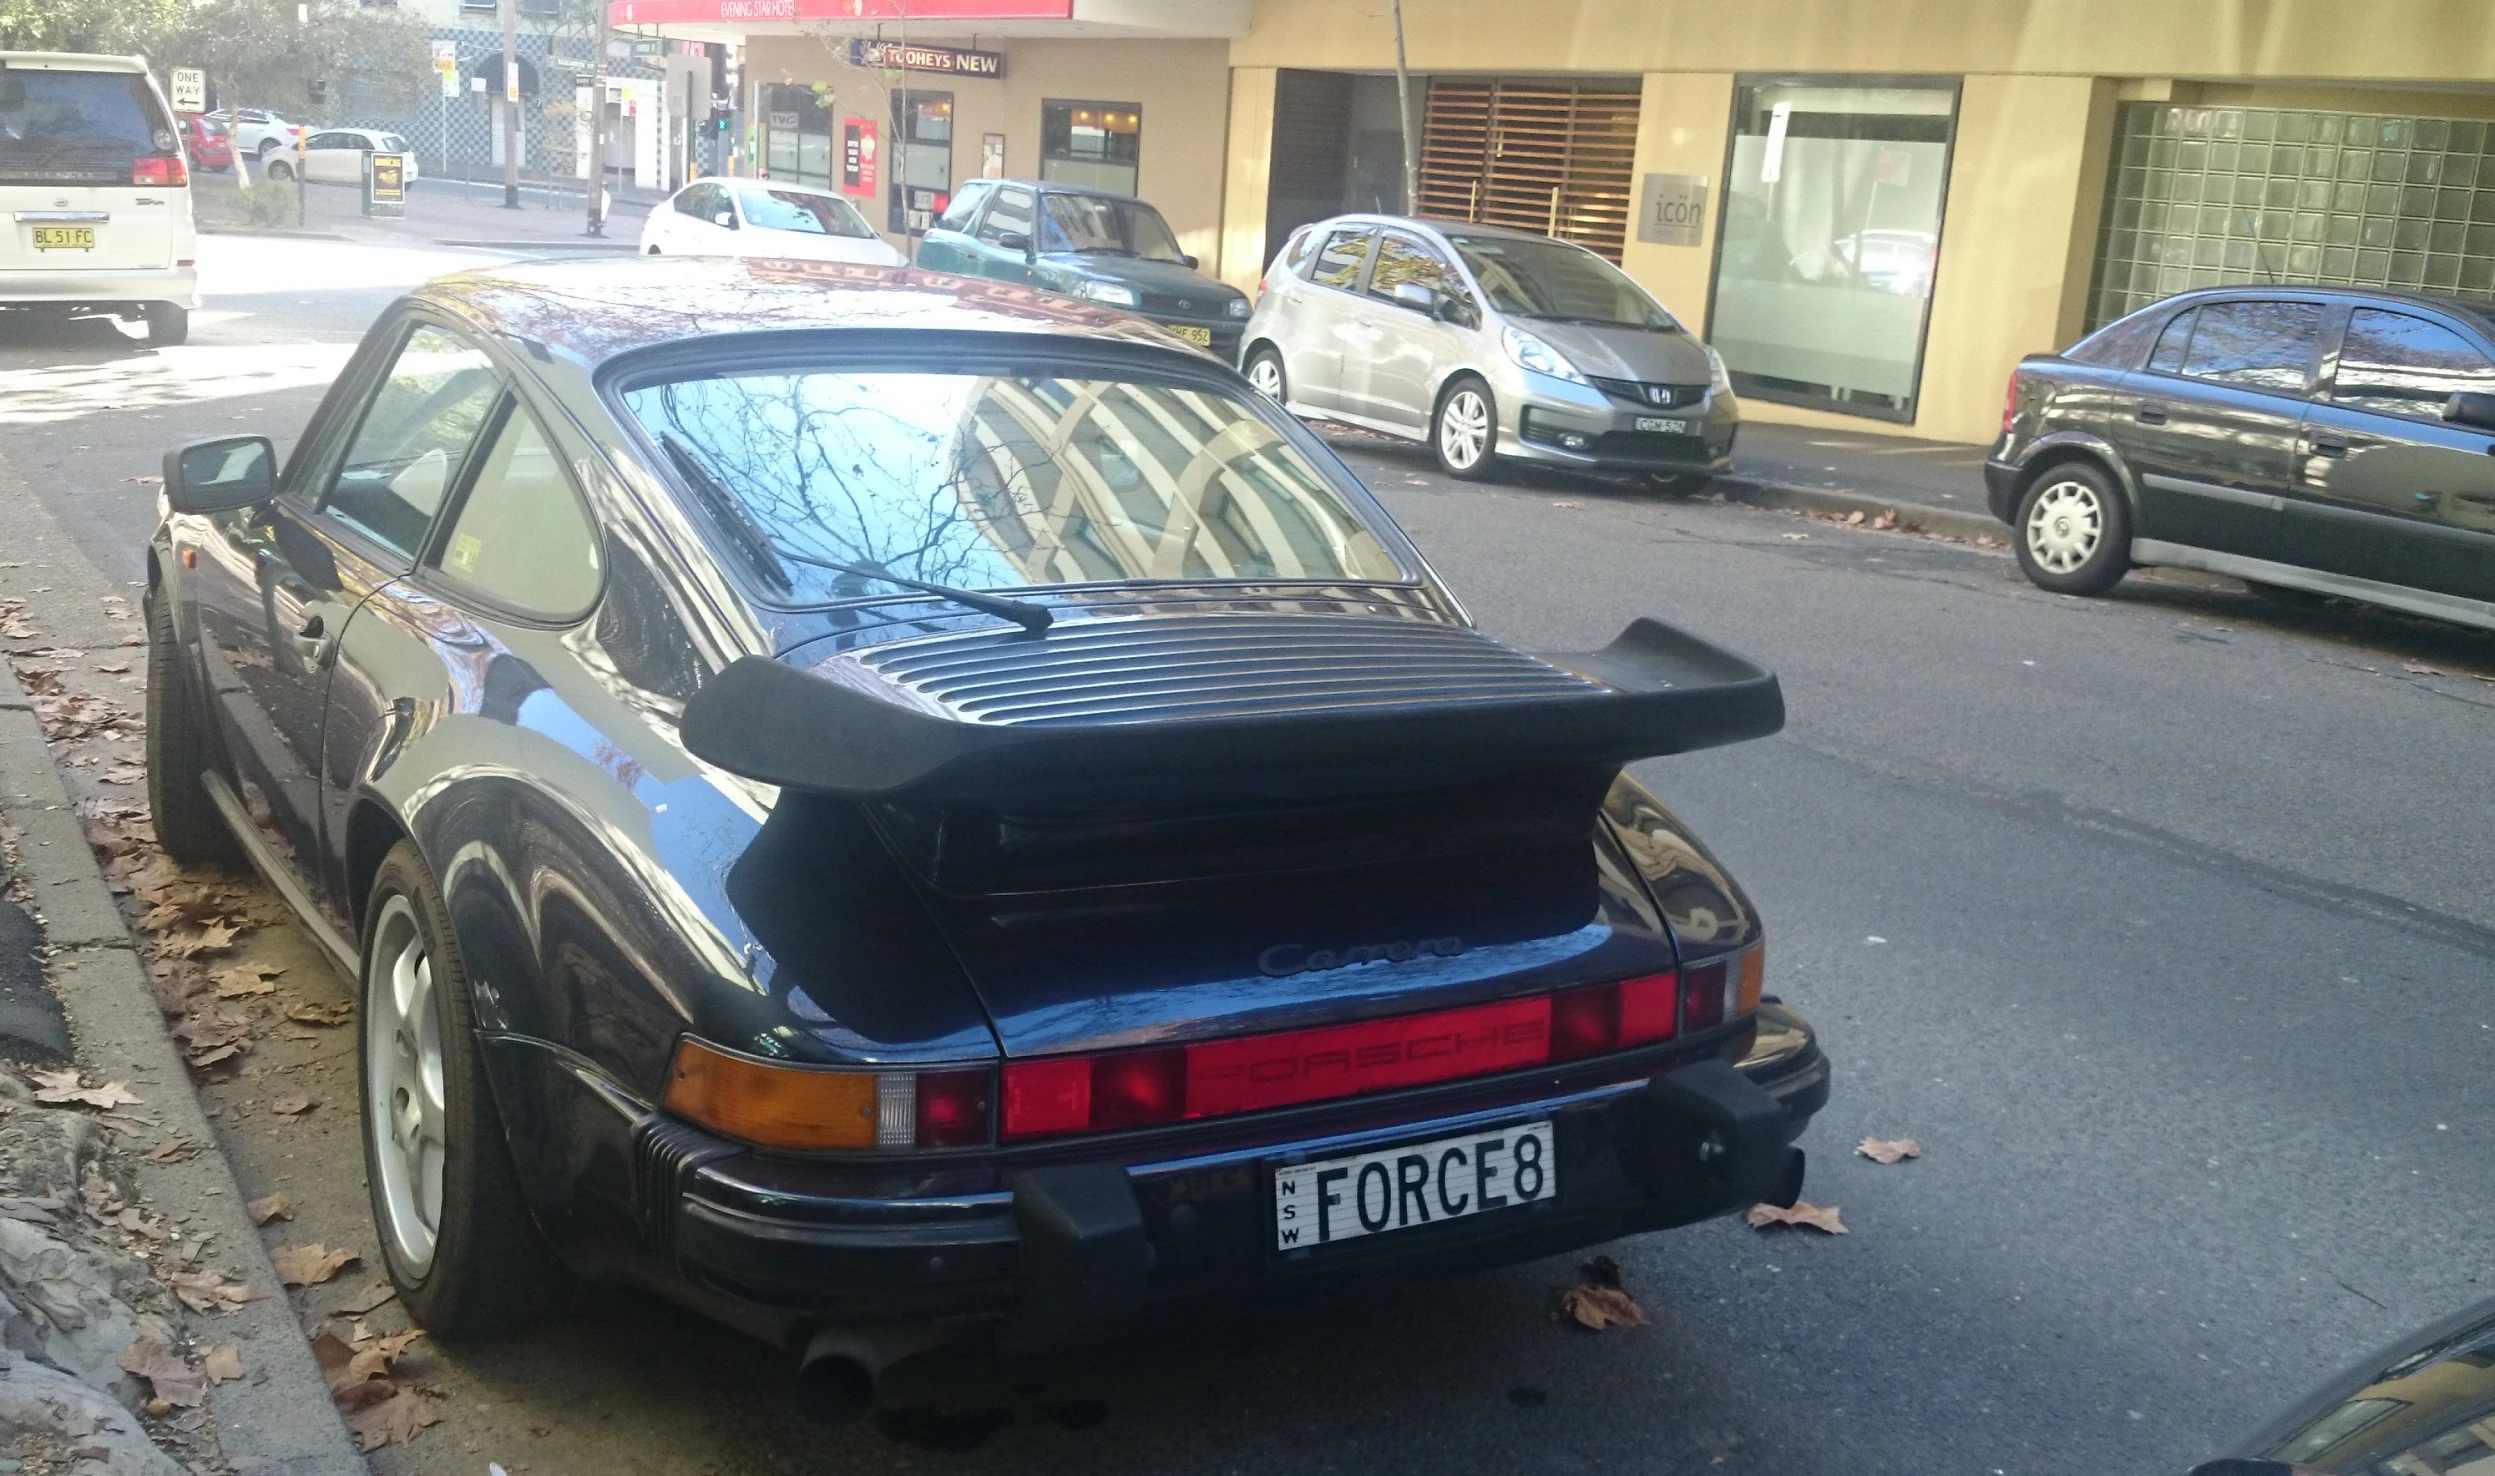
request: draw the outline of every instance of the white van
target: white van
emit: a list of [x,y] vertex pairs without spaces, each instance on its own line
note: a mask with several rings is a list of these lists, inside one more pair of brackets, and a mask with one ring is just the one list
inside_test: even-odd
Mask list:
[[197,306],[196,240],[188,170],[170,109],[140,57],[0,51],[0,306],[80,306],[145,320],[151,344],[176,345],[187,336],[189,312]]

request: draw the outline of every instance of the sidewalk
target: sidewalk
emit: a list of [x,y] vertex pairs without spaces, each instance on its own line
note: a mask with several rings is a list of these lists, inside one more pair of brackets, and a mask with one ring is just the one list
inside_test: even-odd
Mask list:
[[2005,539],[2009,530],[1987,511],[1982,471],[1985,446],[1745,421],[1736,440],[1735,471],[1710,484],[1731,499],[1754,505],[1842,515],[1860,512],[1869,520],[1893,510],[1901,524],[1955,537]]
[[[587,236],[584,199],[577,184],[524,182],[520,208],[504,209],[500,184],[420,179],[411,189],[404,217],[365,217],[361,212],[361,190],[353,186],[308,182],[302,187],[306,218],[296,230],[375,244],[410,245],[514,245],[541,250],[551,246],[572,246],[582,250],[632,250],[650,205],[665,197],[655,191],[621,190],[613,192],[603,237]],[[194,205],[202,230],[245,232],[255,230],[243,222],[234,175],[203,173],[195,176]]]

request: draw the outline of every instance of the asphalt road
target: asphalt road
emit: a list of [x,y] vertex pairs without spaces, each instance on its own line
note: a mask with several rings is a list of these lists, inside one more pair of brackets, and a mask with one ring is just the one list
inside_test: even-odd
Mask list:
[[[1572,1272],[1560,1261],[1263,1320],[1183,1328],[1036,1367],[942,1359],[900,1372],[884,1426],[816,1432],[789,1416],[786,1360],[688,1316],[617,1294],[518,1344],[426,1354],[446,1423],[375,1459],[383,1472],[761,1472],[1752,1472],[2177,1473],[2349,1358],[2495,1288],[2495,860],[2486,774],[2495,757],[2495,639],[2371,613],[2277,611],[2220,582],[2134,577],[2106,600],[2074,601],[2031,589],[2000,552],[1550,477],[1497,487],[1445,483],[1416,455],[1351,445],[1347,451],[1487,628],[1532,649],[1587,649],[1649,612],[1718,638],[1780,669],[1792,720],[1779,738],[1645,766],[1644,775],[1742,877],[1770,922],[1770,987],[1814,1019],[1837,1066],[1836,1098],[1808,1136],[1811,1201],[1842,1206],[1846,1237],[1713,1224],[1610,1246],[1654,1325],[1595,1336],[1552,1325],[1544,1309]],[[203,249],[215,298],[190,349],[151,355],[104,324],[40,332],[0,322],[0,446],[106,574],[135,580],[157,453],[173,440],[253,427],[288,438],[393,284],[467,261],[455,253],[212,238]],[[250,1079],[215,1089],[249,1190],[286,1178],[302,1223],[271,1232],[370,1247],[349,1114],[287,1127],[246,1108]],[[1928,1156],[1887,1169],[1850,1154],[1862,1135],[1917,1137]],[[304,1047],[303,1071],[344,1071],[338,1039]],[[263,945],[318,966],[276,929]]]

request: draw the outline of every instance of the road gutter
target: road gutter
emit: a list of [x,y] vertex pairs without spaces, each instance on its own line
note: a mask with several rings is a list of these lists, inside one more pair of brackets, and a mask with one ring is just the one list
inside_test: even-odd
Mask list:
[[1723,493],[1727,500],[1763,508],[1838,516],[1860,513],[1868,520],[1893,513],[1896,529],[1976,541],[2007,542],[2009,527],[1985,514],[1897,499],[1887,499],[1845,490],[1809,487],[1763,479],[1736,472],[1711,479],[1706,491]]
[[[207,1398],[223,1453],[235,1470],[273,1476],[370,1476],[332,1400],[217,1134],[163,1020],[130,931],[105,882],[30,702],[15,676],[0,662],[0,821],[12,830],[42,918],[54,990],[65,1010],[82,1065],[107,1080],[126,1080],[167,1133],[213,1148],[172,1164],[139,1161],[130,1166],[141,1192],[157,1204],[181,1206],[193,1217],[187,1233],[214,1236],[216,1260],[266,1296],[236,1310],[187,1319],[199,1340],[237,1343],[245,1377],[213,1386]],[[90,564],[6,456],[0,456],[0,522],[11,528],[10,550],[27,566],[0,573],[0,592],[31,592],[38,583],[50,586],[44,615],[50,640],[109,647],[137,622],[107,626],[100,610],[107,595],[138,605],[138,591],[118,589]],[[89,631],[57,628],[58,612],[82,604],[91,612]]]

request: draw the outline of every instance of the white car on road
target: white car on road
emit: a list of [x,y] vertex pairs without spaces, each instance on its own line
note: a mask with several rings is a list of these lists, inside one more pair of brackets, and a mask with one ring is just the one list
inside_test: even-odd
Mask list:
[[[376,152],[395,153],[405,157],[405,178],[410,184],[419,177],[415,157],[404,137],[382,130],[348,129],[315,129],[305,138],[302,166],[305,179],[314,182],[360,184],[364,176],[366,155]],[[283,151],[268,158],[263,165],[270,179],[287,179],[293,176],[294,156]]]
[[848,200],[836,192],[782,182],[733,178],[708,178],[693,181],[648,214],[639,241],[643,254],[793,258],[885,266],[907,265],[908,257],[882,239]]
[[235,152],[256,164],[281,149],[289,156],[294,152],[297,138],[304,130],[280,116],[262,109],[244,108],[218,111],[207,116],[227,125]]
[[152,344],[182,343],[197,296],[197,248],[188,169],[173,115],[141,57],[0,51],[0,305],[92,309],[145,320]]

